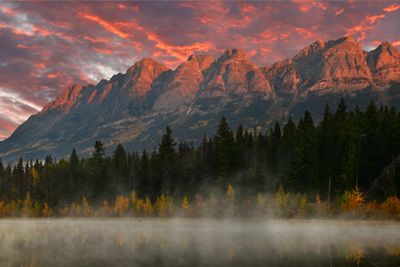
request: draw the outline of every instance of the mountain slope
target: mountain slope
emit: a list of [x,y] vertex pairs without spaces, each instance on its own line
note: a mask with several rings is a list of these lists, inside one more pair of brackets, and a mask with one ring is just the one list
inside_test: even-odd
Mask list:
[[295,118],[300,116],[306,107],[319,117],[326,102],[333,106],[343,96],[351,106],[357,104],[363,107],[372,99],[378,102],[400,106],[400,53],[386,41],[370,52],[363,51],[360,45],[350,37],[325,42],[319,40],[306,47],[293,57],[276,63],[269,67],[259,67],[250,61],[244,52],[238,49],[227,49],[218,59],[205,55],[192,55],[175,70],[171,70],[151,59],[146,58],[136,63],[123,74],[116,74],[109,80],[102,80],[96,85],[75,85],[65,88],[58,98],[45,106],[41,112],[32,116],[25,122],[7,139],[0,143],[0,157],[7,161],[14,161],[19,157],[30,159],[51,154],[59,158],[70,154],[73,146],[82,154],[90,153],[94,140],[101,139],[110,150],[120,142],[130,149],[154,148],[166,126],[170,125],[178,139],[190,139],[198,143],[205,133],[213,133],[218,122],[222,116],[226,116],[234,126],[240,123],[247,127],[263,126],[268,127],[272,121],[284,119],[290,114]]

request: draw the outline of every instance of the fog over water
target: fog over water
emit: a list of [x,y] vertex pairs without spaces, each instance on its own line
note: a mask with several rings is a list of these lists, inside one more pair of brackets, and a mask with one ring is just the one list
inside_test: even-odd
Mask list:
[[331,221],[306,221],[292,220],[286,221],[226,219],[125,219],[10,219],[0,220],[0,266],[400,266],[400,224],[395,222]]

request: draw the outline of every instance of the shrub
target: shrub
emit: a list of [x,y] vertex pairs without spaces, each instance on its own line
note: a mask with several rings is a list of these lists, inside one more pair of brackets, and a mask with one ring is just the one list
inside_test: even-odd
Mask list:
[[400,217],[400,200],[398,197],[394,196],[386,199],[386,200],[382,205],[382,209],[385,214],[391,215],[393,216]]
[[129,208],[129,200],[127,197],[121,196],[117,196],[114,205],[114,209],[115,213],[119,216],[123,215]]
[[344,193],[343,200],[342,208],[346,211],[356,210],[361,208],[363,206],[365,199],[364,194],[357,189],[352,191],[347,191]]

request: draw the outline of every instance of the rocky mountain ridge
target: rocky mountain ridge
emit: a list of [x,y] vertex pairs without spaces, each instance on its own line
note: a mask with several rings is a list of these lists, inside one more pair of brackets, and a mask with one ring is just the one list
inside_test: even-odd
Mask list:
[[290,114],[296,117],[306,108],[319,110],[330,99],[348,97],[356,104],[361,104],[370,99],[382,99],[382,103],[395,103],[400,92],[397,86],[400,82],[400,52],[386,41],[370,52],[363,50],[360,44],[350,37],[345,37],[325,42],[318,40],[301,50],[293,58],[284,60],[267,67],[259,67],[249,60],[244,51],[237,49],[228,49],[217,59],[207,55],[192,55],[176,69],[172,70],[149,58],[142,59],[129,68],[125,74],[120,73],[115,75],[109,80],[102,80],[96,85],[75,85],[65,88],[57,98],[45,106],[41,112],[32,116],[24,123],[7,139],[0,143],[0,158],[14,160],[20,156],[25,158],[42,157],[50,153],[61,158],[68,155],[73,146],[86,155],[95,139],[101,139],[111,148],[120,142],[133,149],[151,148],[157,145],[158,139],[166,125],[171,125],[179,138],[199,141],[204,133],[213,133],[216,124],[222,115],[230,117],[235,124],[241,123],[249,127],[257,125],[268,125],[271,121],[283,119]]

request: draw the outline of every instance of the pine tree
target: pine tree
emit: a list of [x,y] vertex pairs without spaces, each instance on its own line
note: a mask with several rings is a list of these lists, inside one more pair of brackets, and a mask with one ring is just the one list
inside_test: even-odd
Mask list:
[[97,140],[98,141],[95,141],[94,151],[90,162],[91,169],[90,174],[93,188],[93,192],[95,196],[99,196],[102,194],[106,193],[105,190],[107,185],[106,176],[106,169],[105,150],[101,141]]
[[135,189],[137,193],[139,198],[144,198],[151,195],[151,191],[150,176],[149,170],[150,166],[148,156],[146,150],[143,150],[139,166],[137,172],[138,170],[137,178],[135,182]]
[[0,199],[4,199],[6,187],[6,183],[5,170],[4,166],[0,157]]
[[279,122],[276,122],[274,128],[271,129],[269,136],[268,146],[267,150],[267,154],[268,166],[275,177],[277,173],[277,166],[278,164],[277,159],[278,149],[280,145],[281,139],[281,135],[282,135],[280,126]]
[[319,126],[318,133],[318,163],[320,186],[319,191],[322,193],[329,194],[331,190],[332,182],[334,179],[334,170],[336,163],[335,153],[336,145],[336,136],[337,132],[335,128],[333,116],[328,105],[326,104],[323,118]]
[[80,180],[79,159],[76,152],[75,148],[73,148],[72,152],[69,159],[69,180],[71,192],[71,194],[77,194],[78,190],[80,189],[82,185]]
[[128,190],[125,191],[129,191],[128,187],[129,187],[129,183],[128,178],[129,180],[129,174],[127,156],[125,150],[121,144],[118,144],[113,154],[112,163],[113,164],[112,169],[114,180],[118,187],[128,189]]
[[380,141],[381,137],[379,129],[378,112],[377,108],[374,102],[371,101],[368,106],[363,119],[363,131],[361,132],[360,149],[360,156],[359,175],[360,179],[359,184],[362,190],[368,189],[373,179],[379,174],[380,170],[379,165],[381,150]]
[[176,144],[172,136],[172,132],[169,126],[168,126],[165,133],[162,137],[161,142],[159,148],[159,154],[162,173],[162,180],[163,178],[162,187],[162,191],[164,195],[170,195],[175,187],[173,179],[176,169],[176,155],[175,146]]
[[318,183],[316,167],[317,164],[316,141],[315,127],[313,119],[309,111],[305,111],[304,116],[300,121],[298,127],[296,135],[296,143],[294,148],[293,165],[292,173],[290,181],[292,188],[299,192],[314,191],[318,188],[319,184]]
[[233,132],[231,130],[225,117],[223,117],[220,122],[218,126],[217,131],[215,138],[217,154],[217,158],[219,173],[220,177],[226,178],[235,171],[238,164],[238,150],[235,141]]
[[278,176],[281,184],[287,186],[292,172],[292,167],[294,152],[296,132],[296,126],[291,117],[289,117],[288,120],[283,129],[283,133],[281,143],[278,149],[278,153],[277,157],[278,163]]

